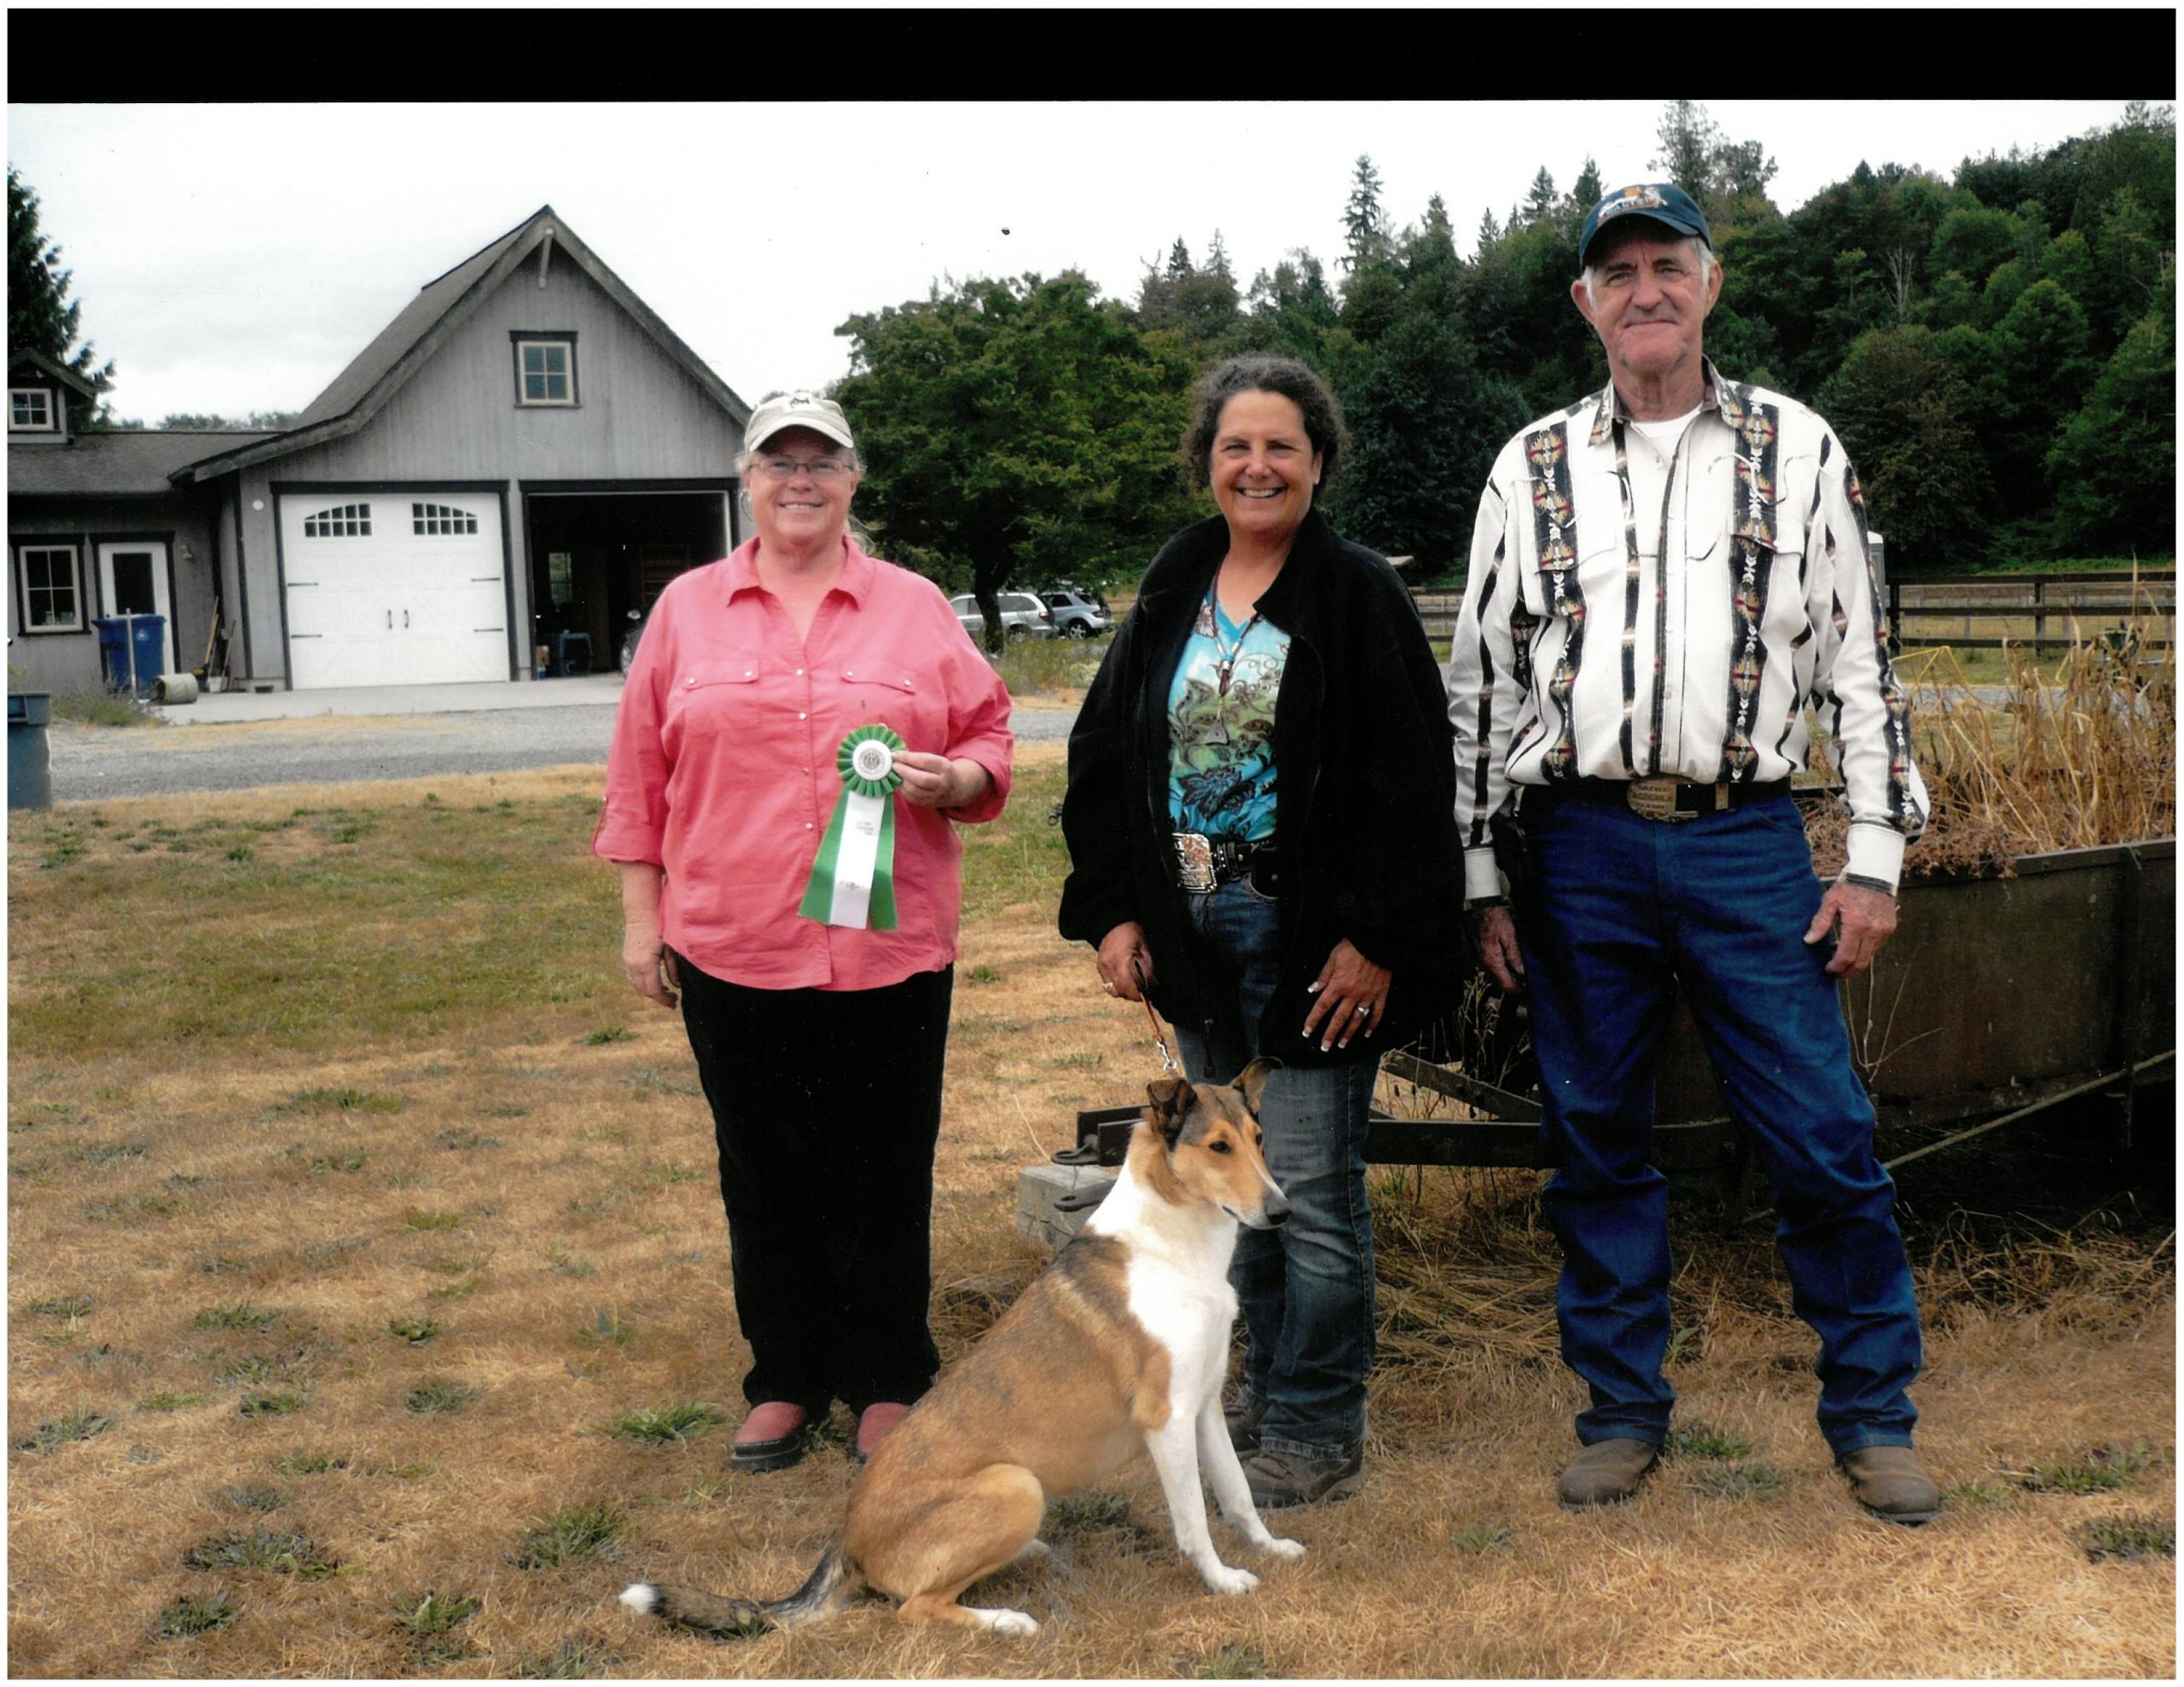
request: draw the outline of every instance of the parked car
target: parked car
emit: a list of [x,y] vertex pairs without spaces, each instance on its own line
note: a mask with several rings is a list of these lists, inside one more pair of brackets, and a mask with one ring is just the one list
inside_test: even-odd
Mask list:
[[1043,590],[1038,594],[1052,613],[1057,631],[1069,638],[1083,639],[1101,635],[1112,630],[1114,621],[1105,603],[1097,594],[1072,588]]
[[[1021,592],[1004,592],[998,594],[998,606],[1005,638],[1053,637],[1056,631],[1054,615],[1037,595]],[[984,615],[973,594],[962,594],[950,600],[960,623],[975,641],[983,641],[985,626]]]

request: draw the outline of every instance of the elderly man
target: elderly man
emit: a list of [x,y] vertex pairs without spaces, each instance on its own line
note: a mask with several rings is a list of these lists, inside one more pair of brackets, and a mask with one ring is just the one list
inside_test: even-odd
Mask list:
[[[1894,893],[1906,841],[1924,826],[1926,795],[1912,761],[1906,700],[1891,670],[1858,484],[1838,440],[1819,416],[1785,396],[1726,382],[1702,354],[1703,328],[1722,284],[1705,219],[1687,193],[1666,183],[1628,187],[1605,197],[1583,222],[1573,300],[1604,345],[1612,385],[1523,430],[1499,455],[1478,512],[1467,588],[1448,670],[1470,924],[1484,966],[1505,991],[1527,990],[1554,1173],[1545,1204],[1565,1256],[1557,1303],[1564,1357],[1590,1389],[1560,1496],[1572,1509],[1621,1500],[1634,1493],[1667,1439],[1673,1392],[1662,1376],[1670,1322],[1665,1180],[1649,1163],[1653,1055],[1676,987],[1682,984],[1738,1122],[1755,1143],[1774,1182],[1779,1237],[1798,1311],[1821,1337],[1819,1424],[1861,1504],[1888,1520],[1920,1524],[1936,1514],[1939,1496],[1910,1447],[1915,1413],[1905,1390],[1920,1365],[1920,1323],[1888,1177],[1873,1157],[1873,1112],[1851,1064],[1835,981],[1866,970],[1896,925]],[[1848,868],[1823,890],[1788,786],[1808,757],[1807,702],[1821,710],[1850,809]]]

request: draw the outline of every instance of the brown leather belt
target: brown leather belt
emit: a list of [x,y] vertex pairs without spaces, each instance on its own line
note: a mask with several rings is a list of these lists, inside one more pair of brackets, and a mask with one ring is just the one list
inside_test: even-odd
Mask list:
[[1545,788],[1554,795],[1591,803],[1622,806],[1646,818],[1672,823],[1720,812],[1752,803],[1789,795],[1792,788],[1789,779],[1757,783],[1693,783],[1662,775],[1626,780],[1589,778],[1552,785]]

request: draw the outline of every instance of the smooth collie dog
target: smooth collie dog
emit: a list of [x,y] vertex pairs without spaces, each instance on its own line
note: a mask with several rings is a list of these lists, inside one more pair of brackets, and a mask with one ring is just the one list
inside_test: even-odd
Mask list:
[[897,1602],[901,1618],[1032,1635],[1038,1624],[1024,1612],[959,1605],[965,1588],[1018,1558],[1045,1552],[1037,1533],[1047,1501],[1107,1477],[1143,1444],[1159,1473],[1178,1548],[1216,1593],[1245,1593],[1258,1579],[1220,1562],[1211,1537],[1200,1478],[1203,1469],[1225,1517],[1258,1551],[1295,1560],[1304,1547],[1273,1536],[1258,1516],[1225,1427],[1220,1400],[1238,1302],[1227,1278],[1240,1223],[1264,1230],[1283,1223],[1289,1208],[1265,1168],[1257,1109],[1274,1061],[1257,1061],[1227,1087],[1159,1078],[1112,1191],[1047,1271],[874,1451],[851,1493],[841,1530],[799,1591],[775,1601],[735,1599],[640,1582],[621,1594],[623,1603],[695,1629],[723,1633],[803,1623],[840,1609],[869,1589]]

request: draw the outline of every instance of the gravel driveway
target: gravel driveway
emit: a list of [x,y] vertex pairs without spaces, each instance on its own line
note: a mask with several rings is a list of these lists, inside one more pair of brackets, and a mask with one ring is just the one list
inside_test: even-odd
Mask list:
[[[49,729],[52,795],[58,802],[240,789],[286,783],[319,784],[502,772],[566,764],[604,764],[615,714],[613,704],[572,703],[566,705],[380,716],[326,716],[224,723],[160,723],[142,728],[92,728],[57,721]],[[1074,716],[1073,708],[1019,704],[1013,718],[1018,738],[1026,742],[1066,739]]]

